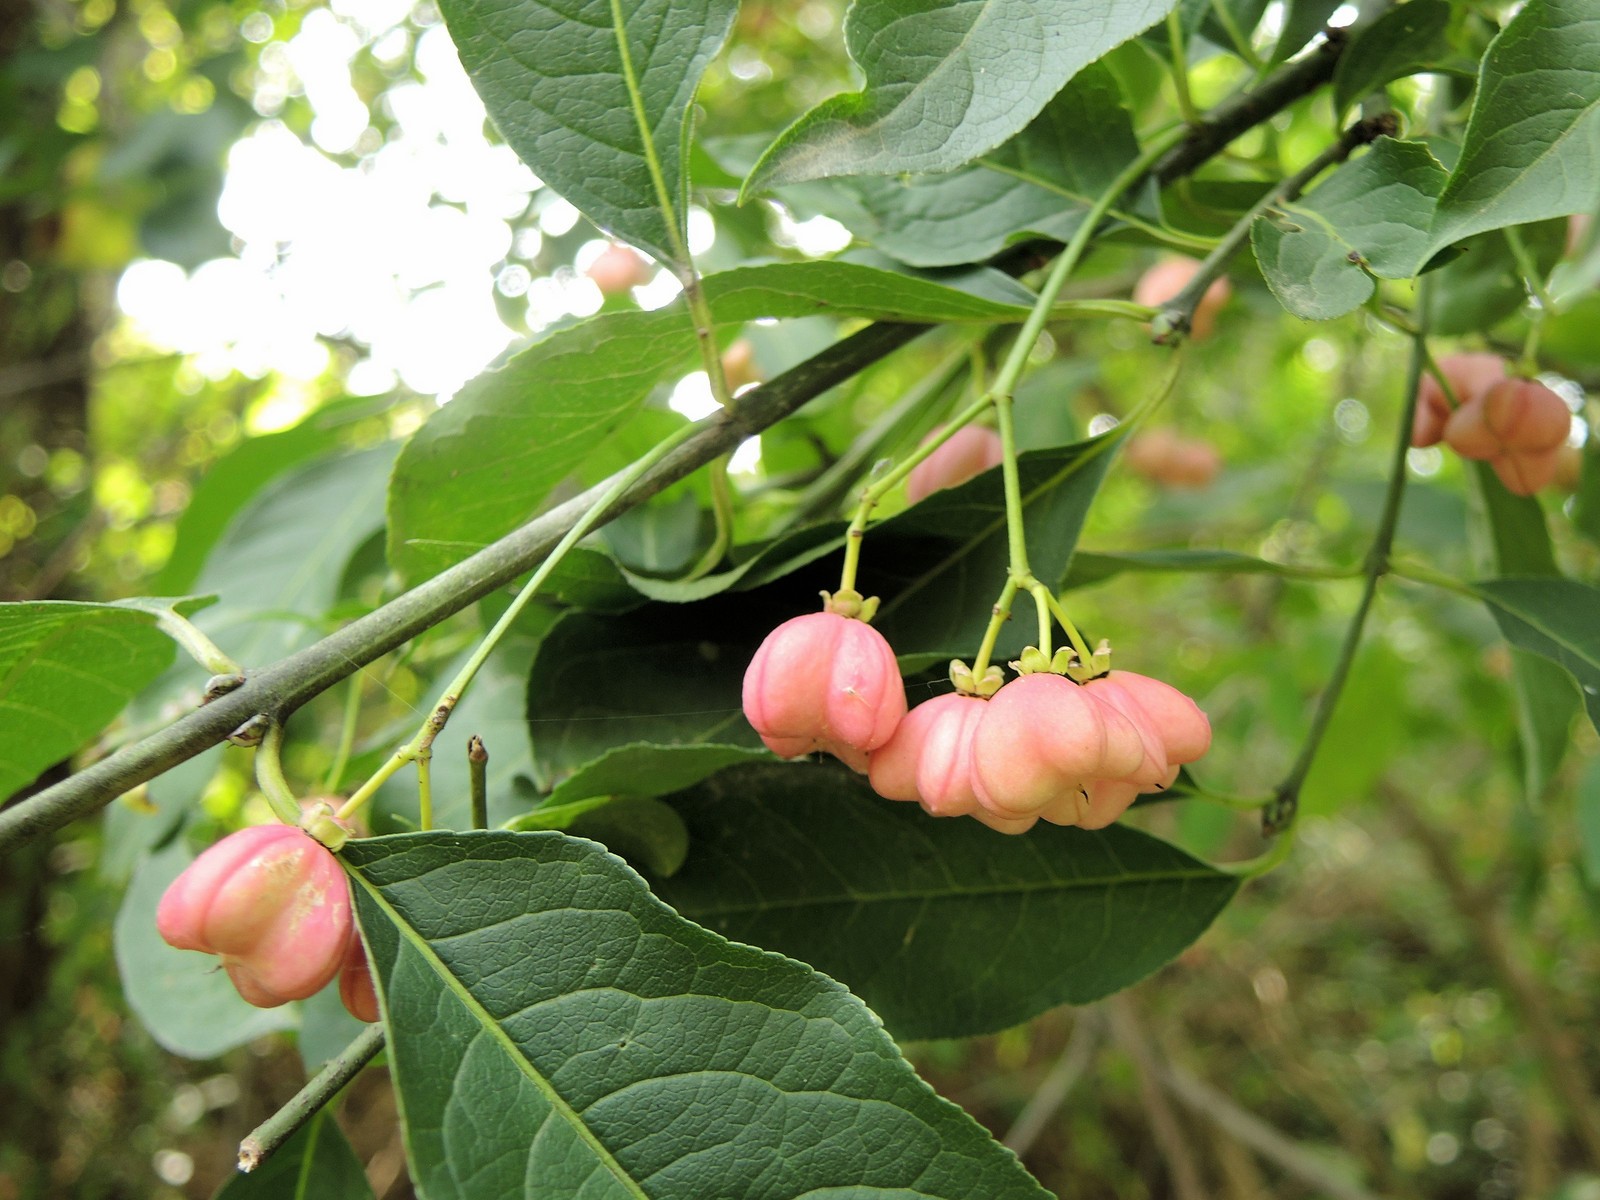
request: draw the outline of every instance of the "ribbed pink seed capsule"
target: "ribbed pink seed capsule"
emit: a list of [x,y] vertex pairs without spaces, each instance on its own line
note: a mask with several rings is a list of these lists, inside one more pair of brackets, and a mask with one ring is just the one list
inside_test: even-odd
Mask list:
[[1114,670],[1105,675],[1105,681],[1115,685],[1148,716],[1161,737],[1168,766],[1173,767],[1198,760],[1209,750],[1211,739],[1209,719],[1194,701],[1178,689],[1162,681],[1133,672]]
[[[1002,441],[996,432],[985,427],[968,425],[959,430],[911,471],[906,480],[907,500],[914,504],[936,491],[957,486],[984,472],[1001,464],[1004,454]],[[928,438],[935,437],[940,430],[935,430]]]
[[[1506,360],[1497,354],[1478,352],[1442,356],[1438,361],[1439,369],[1451,386],[1458,406],[1465,407],[1506,377]],[[1454,410],[1443,390],[1431,374],[1424,373],[1420,383],[1411,444],[1419,448],[1434,445],[1446,437],[1446,426]]]
[[956,693],[940,696],[911,709],[889,741],[871,754],[869,777],[873,788],[886,799],[916,801],[934,816],[955,816],[973,813],[979,806],[972,782],[972,740],[978,724],[987,707],[987,701]]
[[862,771],[866,766],[864,754],[888,742],[907,710],[903,683],[891,648],[881,634],[862,621],[821,611],[787,620],[766,637],[747,669],[743,683],[743,711],[766,745],[781,757],[790,758],[817,750],[829,751]]
[[1003,686],[989,702],[973,738],[974,788],[981,806],[994,815],[1011,819],[1035,816],[1055,799],[1079,791],[1095,778],[1120,778],[1138,771],[1144,761],[1144,745],[1136,728],[1123,715],[1062,676],[1040,672],[1019,678]]
[[257,1007],[273,1007],[315,994],[338,973],[353,933],[348,883],[333,853],[296,827],[276,825],[252,827],[227,836],[203,853],[169,886],[157,909],[157,928],[171,946],[216,954],[242,997]]

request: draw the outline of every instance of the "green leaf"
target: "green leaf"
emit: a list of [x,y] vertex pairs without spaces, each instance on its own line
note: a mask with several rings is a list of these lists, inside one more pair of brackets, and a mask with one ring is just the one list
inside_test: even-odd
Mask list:
[[1164,17],[1175,0],[1127,0],[1112,7],[1084,0],[857,0],[846,13],[846,49],[866,78],[865,91],[832,97],[805,114],[771,145],[745,183],[743,196],[783,185],[830,177],[950,171],[1001,145],[1025,127],[1070,79],[1100,56]]
[[241,999],[215,956],[173,948],[163,941],[156,929],[155,913],[163,892],[194,859],[179,838],[146,859],[136,870],[113,925],[113,944],[123,992],[130,1008],[159,1045],[174,1054],[193,1059],[210,1059],[260,1036],[295,1027],[294,1008],[259,1009]]
[[1427,257],[1429,229],[1436,200],[1447,174],[1423,143],[1380,138],[1365,155],[1343,165],[1301,200],[1276,205],[1251,225],[1252,246],[1267,282],[1286,310],[1303,319],[1329,319],[1350,312],[1372,296],[1375,277],[1406,280],[1419,272]]
[[865,176],[785,188],[785,199],[840,221],[857,236],[904,263],[929,267],[985,260],[1013,242],[1033,236],[1066,240],[1078,228],[1092,203],[1139,154],[1137,138],[1116,81],[1105,67],[1095,64],[1078,73],[1016,137],[964,168],[945,174],[886,179]]
[[313,1115],[310,1120],[251,1174],[236,1174],[216,1193],[215,1200],[371,1200],[373,1195],[363,1166],[326,1108]]
[[1065,588],[1086,587],[1124,573],[1179,572],[1230,574],[1269,574],[1295,578],[1304,575],[1301,569],[1269,560],[1229,551],[1202,549],[1172,549],[1119,553],[1079,552],[1074,555],[1064,584]]
[[196,616],[195,624],[247,670],[268,665],[318,638],[318,622],[336,602],[346,561],[382,525],[385,484],[398,447],[391,443],[350,454],[319,459],[272,482],[236,517],[210,554],[196,584],[197,590],[218,595],[219,603]]
[[174,647],[150,613],[117,606],[60,601],[0,604],[0,802],[33,781],[41,771],[80,749],[113,720],[135,694],[152,682],[173,661]]
[[1578,488],[1575,494],[1572,516],[1574,527],[1592,541],[1600,543],[1600,438],[1591,436],[1583,447],[1581,471]]
[[[464,558],[530,519],[557,485],[601,448],[636,413],[654,387],[691,369],[698,357],[693,328],[681,302],[658,311],[606,313],[545,339],[469,383],[409,439],[396,465],[389,495],[389,558],[411,582],[421,580]],[[760,319],[825,315],[934,323],[1020,321],[1031,311],[1032,295],[998,271],[974,270],[935,278],[863,263],[819,262],[758,265],[707,276],[703,286],[720,324],[734,325]]]
[[1418,72],[1440,60],[1447,50],[1445,35],[1452,11],[1448,0],[1412,0],[1388,11],[1354,36],[1336,64],[1333,80],[1336,110],[1341,114],[1373,92],[1392,81]]
[[[546,804],[515,819],[506,827],[514,831],[554,830],[599,842],[634,866],[659,878],[669,877],[680,869],[689,850],[687,829],[677,811],[659,800],[635,795],[590,795],[587,799]],[[692,752],[697,748],[670,748]]]
[[688,116],[700,78],[725,39],[737,10],[737,0],[583,0],[562,4],[538,0],[491,3],[486,0],[442,0],[440,7],[464,65],[503,139],[537,175],[602,229],[637,245],[661,261],[686,266]]
[[685,1200],[766,1195],[1009,1200],[1049,1195],[963,1111],[936,1096],[912,1071],[871,1013],[842,987],[787,958],[730,942],[684,920],[648,893],[640,877],[597,846],[555,833],[478,833],[466,835],[420,834],[353,842],[344,850],[388,1023],[391,1069],[399,1096],[412,1178],[429,1200],[529,1194],[559,1198]]
[[[613,747],[577,769],[555,787],[541,810],[600,795],[657,796],[681,790],[730,765],[766,756],[767,751],[750,746],[710,743],[684,745],[637,742]],[[566,825],[518,824],[515,828],[545,828],[568,829]]]
[[[1569,749],[1571,728],[1580,703],[1559,665],[1523,650],[1512,650],[1512,692],[1522,758],[1524,793],[1532,803],[1541,799]],[[1506,577],[1546,576],[1560,578],[1544,510],[1535,498],[1513,495],[1503,486],[1487,463],[1479,462],[1473,469],[1490,539],[1489,550],[1494,574]]]
[[216,463],[196,482],[191,499],[177,522],[173,553],[149,586],[154,593],[174,595],[192,590],[208,556],[234,518],[268,483],[296,467],[335,448],[342,428],[375,408],[371,398],[356,398],[327,405],[286,431],[247,438]]
[[916,805],[882,800],[857,775],[831,764],[759,764],[730,770],[672,799],[689,828],[692,851],[683,871],[657,885],[658,894],[685,916],[726,936],[798,957],[848,985],[902,1038],[963,1037],[1010,1027],[1058,1004],[1086,1004],[1134,983],[1175,957],[1202,933],[1235,892],[1238,881],[1143,833],[1116,825],[1099,833],[1041,825],[1022,836],[999,835],[970,819],[932,819]]
[[1475,233],[1591,210],[1600,191],[1600,15],[1592,0],[1528,0],[1494,40],[1484,58],[1460,158],[1440,196],[1429,245],[1435,251]]
[[1542,578],[1484,580],[1473,588],[1486,601],[1502,633],[1512,645],[1560,665],[1577,682],[1591,722],[1600,728],[1600,589],[1571,580]]

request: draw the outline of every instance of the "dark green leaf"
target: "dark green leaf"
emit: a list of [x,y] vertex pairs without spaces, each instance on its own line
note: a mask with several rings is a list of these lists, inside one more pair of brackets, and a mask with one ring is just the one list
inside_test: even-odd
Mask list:
[[[639,742],[616,746],[574,771],[552,790],[546,808],[600,795],[655,796],[681,790],[725,767],[767,754],[765,750],[749,746],[709,743],[663,745]],[[545,828],[568,829],[566,825],[520,824],[515,828]]]
[[1379,138],[1368,153],[1342,166],[1301,200],[1276,205],[1253,223],[1251,234],[1256,257],[1269,286],[1287,310],[1304,319],[1329,319],[1350,312],[1373,295],[1373,276],[1400,280],[1416,275],[1426,260],[1432,210],[1447,173],[1422,143]]
[[1079,552],[1073,556],[1064,586],[1070,588],[1089,586],[1128,572],[1188,572],[1230,574],[1272,574],[1295,578],[1304,573],[1295,567],[1252,556],[1229,551],[1173,549],[1135,552],[1111,553]]
[[0,802],[33,781],[41,771],[80,749],[113,720],[135,694],[149,684],[173,661],[174,647],[150,613],[123,607],[61,601],[0,604]]
[[539,0],[491,3],[486,0],[442,0],[440,7],[468,73],[505,141],[535,173],[600,227],[640,247],[662,261],[686,265],[687,177],[685,167],[689,112],[702,74],[724,41],[737,10],[737,0],[585,0],[561,5]]
[[1460,157],[1440,197],[1430,244],[1434,251],[1479,232],[1592,210],[1600,187],[1600,17],[1592,0],[1529,0],[1496,37],[1482,63],[1477,90]]
[[325,1107],[252,1173],[235,1175],[216,1193],[215,1200],[370,1200],[373,1195],[362,1164]]
[[1489,580],[1475,585],[1475,589],[1489,604],[1490,610],[1505,637],[1514,646],[1559,664],[1577,682],[1591,721],[1600,727],[1600,589],[1568,579],[1529,578]]
[[1334,72],[1335,106],[1341,114],[1368,95],[1392,81],[1415,73],[1438,61],[1447,49],[1445,34],[1452,10],[1447,0],[1411,0],[1392,9],[1355,35],[1340,57]]
[[1572,518],[1575,527],[1592,541],[1600,542],[1600,438],[1591,435],[1583,449],[1579,486],[1575,496]]
[[[545,804],[507,824],[512,831],[555,830],[601,843],[637,868],[659,878],[669,877],[680,869],[688,852],[688,833],[681,818],[673,808],[659,800],[639,795],[590,795],[585,799]],[[678,750],[693,754],[698,748],[675,747],[665,751]],[[692,775],[698,781],[703,772]]]
[[429,1199],[527,1195],[534,1179],[541,1198],[683,1200],[782,1195],[1008,1200],[1048,1196],[1007,1151],[916,1077],[870,1012],[842,987],[787,958],[730,942],[684,920],[650,895],[640,878],[600,847],[553,833],[421,834],[353,842],[345,851],[388,1022],[391,1068],[399,1094],[413,1179]]
[[1091,204],[1138,154],[1138,143],[1116,82],[1107,69],[1096,64],[1079,73],[1019,135],[965,168],[946,174],[887,179],[868,176],[786,188],[785,198],[837,219],[860,238],[902,261],[923,267],[984,261],[1014,241],[1033,236],[1066,240],[1076,230]]
[[294,1008],[259,1009],[240,998],[215,956],[173,948],[163,941],[156,929],[155,913],[163,892],[193,860],[180,838],[146,859],[135,872],[114,923],[113,940],[116,960],[127,1004],[158,1044],[172,1053],[194,1059],[210,1059],[265,1034],[294,1027]]
[[[1430,289],[1429,328],[1437,336],[1454,336],[1487,330],[1522,309],[1528,300],[1527,285],[1504,237],[1494,233],[1469,240],[1463,252],[1431,274],[1434,286]],[[1560,257],[1565,221],[1550,221],[1528,226],[1519,231],[1540,269],[1545,271]]]
[[768,149],[746,182],[745,195],[783,185],[830,177],[950,171],[1001,145],[1025,127],[1072,77],[1100,56],[1165,16],[1174,0],[1129,0],[1110,7],[1085,0],[859,0],[847,11],[846,46],[867,80],[865,91],[832,97],[803,116]]
[[[604,446],[658,384],[688,371],[697,359],[696,341],[684,306],[677,304],[658,311],[607,313],[547,338],[472,381],[410,439],[396,465],[389,498],[389,558],[410,580],[425,579],[529,520],[559,483]],[[705,292],[720,324],[817,315],[932,322],[1022,320],[1031,308],[1031,294],[997,271],[975,270],[934,278],[859,262],[815,262],[760,265],[711,275],[705,279]]]
[[[1580,703],[1560,666],[1535,654],[1513,649],[1512,688],[1522,759],[1525,795],[1536,803],[1543,795],[1569,749],[1571,728]],[[1490,539],[1490,554],[1493,572],[1501,577],[1560,576],[1543,508],[1535,498],[1513,495],[1501,484],[1487,463],[1474,463],[1474,473]]]
[[692,852],[682,872],[657,886],[660,896],[686,916],[727,936],[797,957],[849,985],[902,1038],[957,1037],[1003,1030],[1058,1004],[1085,1004],[1132,984],[1175,957],[1203,932],[1238,888],[1238,881],[1147,835],[1119,826],[1095,833],[1043,825],[1015,838],[995,833],[971,819],[933,819],[915,805],[882,800],[859,777],[836,765],[761,764],[729,770],[672,799],[689,828]]

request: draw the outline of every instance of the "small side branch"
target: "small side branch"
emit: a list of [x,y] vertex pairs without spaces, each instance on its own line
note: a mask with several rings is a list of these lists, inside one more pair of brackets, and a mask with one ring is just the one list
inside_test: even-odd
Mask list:
[[245,1173],[253,1171],[319,1111],[376,1056],[385,1043],[384,1025],[379,1023],[368,1027],[340,1053],[326,1064],[290,1101],[240,1143],[238,1154],[238,1170]]

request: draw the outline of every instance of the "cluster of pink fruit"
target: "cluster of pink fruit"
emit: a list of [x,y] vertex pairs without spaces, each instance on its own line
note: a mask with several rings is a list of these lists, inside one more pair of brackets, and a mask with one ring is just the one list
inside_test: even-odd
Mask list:
[[1548,387],[1534,380],[1507,376],[1507,360],[1490,353],[1469,353],[1442,357],[1437,365],[1454,393],[1456,405],[1432,376],[1422,377],[1411,441],[1418,448],[1445,442],[1464,458],[1488,462],[1509,492],[1529,496],[1556,481],[1563,468],[1563,450],[1571,429],[1571,414],[1564,401]]
[[[1068,652],[1055,663],[1022,661],[1025,673],[1005,684],[994,667],[979,682],[959,663],[951,668],[960,690],[928,701],[909,711],[895,656],[884,637],[859,618],[827,610],[790,619],[767,636],[743,677],[743,711],[768,747],[785,759],[823,750],[869,776],[873,788],[887,799],[916,801],[935,816],[969,815],[1001,833],[1022,833],[1040,821],[1099,829],[1118,819],[1140,793],[1164,790],[1177,777],[1179,766],[1202,757],[1211,743],[1209,721],[1192,700],[1167,684],[1131,672],[1111,671],[1080,684],[1053,670],[1077,663]],[[861,610],[859,596],[835,594],[829,607]]]
[[217,955],[239,994],[252,1005],[269,1008],[316,994],[338,974],[341,998],[348,1011],[360,1021],[377,1021],[378,1005],[365,949],[353,919],[348,881],[333,852],[300,828],[279,824],[251,827],[235,832],[207,849],[167,888],[156,913],[160,935],[174,947]]

